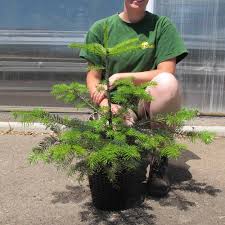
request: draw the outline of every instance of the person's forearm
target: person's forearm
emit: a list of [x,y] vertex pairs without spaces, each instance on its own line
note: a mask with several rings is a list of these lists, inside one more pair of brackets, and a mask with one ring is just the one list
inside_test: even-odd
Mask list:
[[97,71],[89,71],[86,78],[86,83],[92,100],[95,104],[100,105],[102,105],[99,103],[102,103],[104,105],[109,105],[107,104],[108,100],[105,95],[104,97],[103,95],[103,99],[101,100],[99,99],[99,95],[96,99],[96,91],[97,87],[101,82],[101,72]]
[[[118,79],[131,78],[132,78],[134,83],[134,84],[138,85],[143,83],[151,81],[154,77],[163,72],[165,72],[159,69],[155,70],[142,72],[137,72],[121,73],[115,74],[114,76],[118,75],[120,78]],[[106,98],[104,98],[101,103],[102,104],[103,102],[104,106],[107,101],[108,103],[108,99]]]
[[97,86],[101,81],[101,73],[94,71],[89,71],[87,75],[86,82],[88,89],[91,95],[94,91],[95,91]]
[[142,72],[138,72],[124,73],[120,73],[120,75],[124,78],[126,78],[131,77],[133,80],[134,84],[138,85],[143,83],[151,81],[154,77],[163,72],[165,72],[159,69],[157,69],[155,70],[148,71]]
[[134,84],[138,85],[143,83],[151,81],[153,78],[161,73],[166,72],[173,74],[175,74],[176,70],[176,58],[172,58],[172,59],[167,60],[157,65],[157,69],[149,71],[132,73],[121,73],[121,77],[124,78],[128,77],[132,77],[133,79]]
[[106,97],[100,102],[99,106],[108,106],[108,99]]

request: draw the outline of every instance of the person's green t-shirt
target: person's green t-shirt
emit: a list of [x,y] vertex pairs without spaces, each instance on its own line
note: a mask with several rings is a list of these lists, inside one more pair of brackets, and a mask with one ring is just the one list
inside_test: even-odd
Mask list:
[[[111,75],[116,73],[127,72],[141,72],[156,69],[158,64],[172,58],[176,58],[177,63],[183,59],[187,54],[187,50],[176,28],[167,17],[160,16],[147,12],[146,13],[145,17],[140,21],[136,23],[126,23],[116,14],[98,21],[93,24],[86,36],[86,43],[98,43],[103,45],[104,36],[103,33],[104,25],[106,22],[109,30],[108,47],[112,47],[125,40],[138,37],[142,41],[146,41],[150,44],[154,44],[154,48],[140,49],[133,51],[129,51],[116,56],[110,56],[109,66]],[[103,63],[101,57],[95,55],[85,50],[81,50],[80,57],[84,58],[93,65],[101,65]]]

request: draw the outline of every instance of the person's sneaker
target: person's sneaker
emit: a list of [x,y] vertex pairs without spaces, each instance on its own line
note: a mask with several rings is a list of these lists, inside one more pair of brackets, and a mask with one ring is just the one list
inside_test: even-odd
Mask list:
[[170,183],[167,175],[168,167],[168,158],[164,157],[161,158],[161,159],[154,163],[152,167],[149,172],[149,177],[147,183],[147,191],[150,196],[155,197],[163,197],[167,195],[170,190]]

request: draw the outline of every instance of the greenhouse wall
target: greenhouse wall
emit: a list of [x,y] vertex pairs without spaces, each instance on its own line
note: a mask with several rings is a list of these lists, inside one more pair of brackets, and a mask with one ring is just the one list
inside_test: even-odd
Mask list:
[[[84,82],[86,71],[86,63],[78,57],[78,51],[73,51],[66,46],[72,42],[83,42],[87,31],[93,22],[97,20],[121,11],[123,4],[123,0],[110,1],[100,0],[68,0],[60,1],[42,0],[36,1],[22,0],[0,0],[0,106],[14,105],[25,106],[64,106],[63,104],[56,101],[49,94],[51,86],[56,83],[69,82],[74,80]],[[189,51],[189,55],[183,62],[178,65],[177,76],[182,84],[184,100],[184,105],[198,108],[204,112],[225,112],[225,20],[225,16],[223,12],[225,8],[225,0],[217,0],[213,1],[203,0],[192,0],[188,1],[180,0],[159,0],[155,1],[151,0],[147,8],[157,14],[169,16],[175,24],[183,37]]]
[[175,23],[183,38],[189,51],[189,55],[183,62],[178,65],[177,75],[183,86],[184,101],[184,105],[197,108],[204,112],[225,112],[225,13],[225,0],[191,0],[187,1],[181,0],[158,0],[154,2],[154,11],[156,14],[168,16]]

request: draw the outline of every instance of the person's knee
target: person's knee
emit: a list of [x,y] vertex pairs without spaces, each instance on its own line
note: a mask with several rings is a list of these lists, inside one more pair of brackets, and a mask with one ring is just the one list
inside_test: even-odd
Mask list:
[[155,87],[151,88],[147,87],[149,88],[145,89],[149,92],[150,90],[150,94],[156,97],[156,96],[160,96],[165,98],[169,100],[172,99],[179,97],[180,97],[180,89],[178,80],[177,80],[173,74],[165,72],[163,72],[156,76],[152,81],[154,81],[158,84]]

